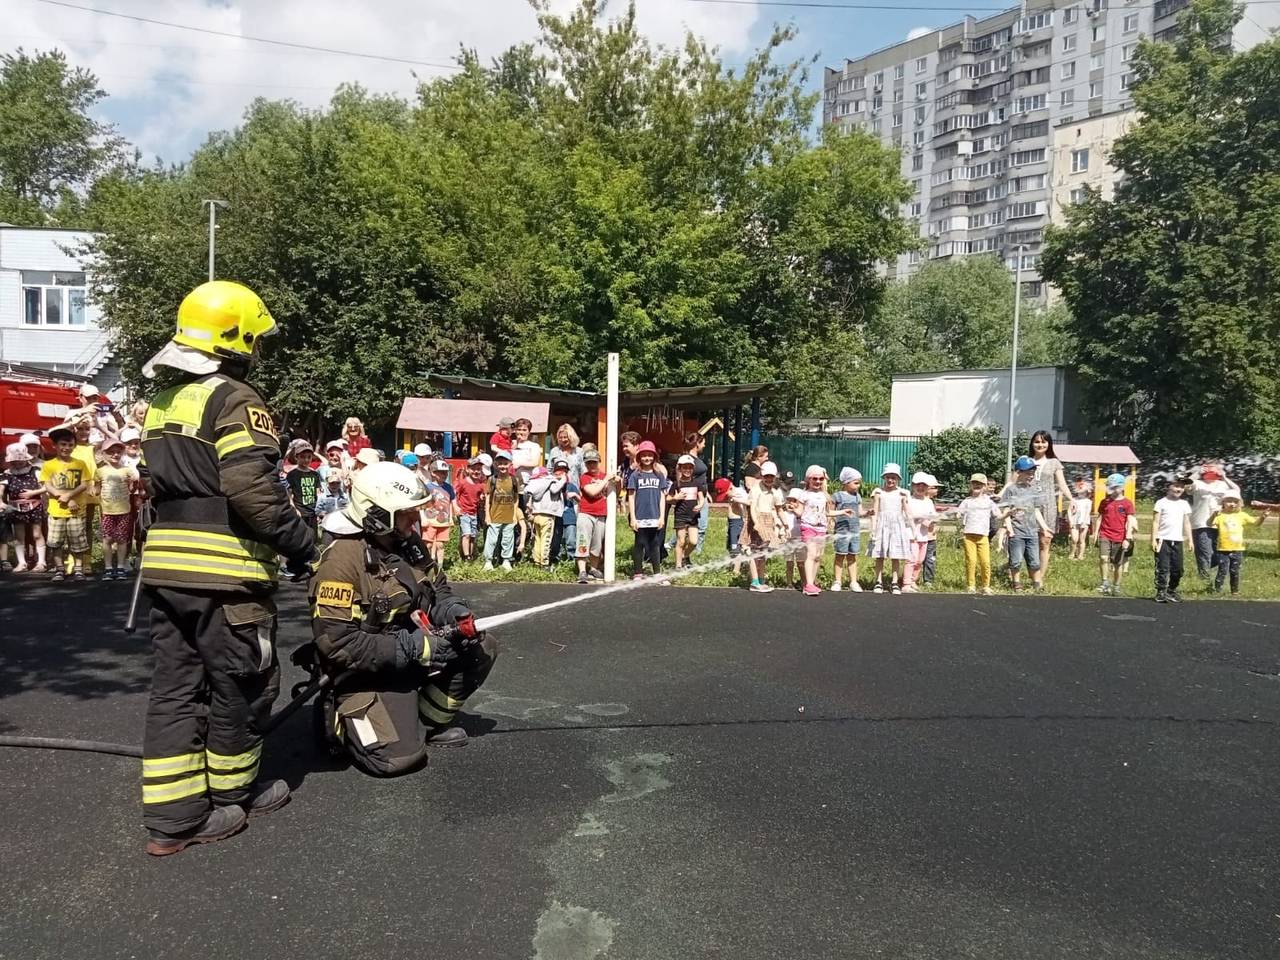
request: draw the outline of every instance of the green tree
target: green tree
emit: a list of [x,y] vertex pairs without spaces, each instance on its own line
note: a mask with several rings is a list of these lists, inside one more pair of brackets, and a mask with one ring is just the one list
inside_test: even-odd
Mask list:
[[640,387],[786,377],[795,385],[779,404],[787,409],[796,396],[835,413],[874,389],[858,365],[860,329],[884,290],[874,266],[915,242],[898,212],[908,193],[895,155],[864,135],[808,139],[814,96],[805,92],[806,66],[774,59],[794,33],[781,29],[736,71],[692,36],[680,49],[654,48],[635,28],[634,6],[606,23],[603,4],[586,0],[562,17],[540,4],[537,41],[514,47],[489,68],[464,51],[456,75],[422,84],[413,103],[343,88],[322,111],[259,100],[238,130],[212,136],[187,163],[173,170],[120,170],[92,191],[95,223],[102,228],[96,289],[129,379],[168,333],[173,308],[204,271],[204,197],[221,197],[232,204],[219,218],[218,273],[257,287],[281,323],[281,335],[256,375],[267,396],[293,417],[390,416],[404,395],[422,392],[422,371],[477,374],[579,389],[602,387],[606,352],[621,351],[623,386]]
[[1122,175],[1112,201],[1093,195],[1069,209],[1066,226],[1049,232],[1042,267],[1044,276],[1060,288],[1069,306],[1090,419],[1113,438],[1139,442],[1147,449],[1276,448],[1280,441],[1280,294],[1275,266],[1280,258],[1280,41],[1271,40],[1237,55],[1226,41],[1241,12],[1227,0],[1192,0],[1173,44],[1142,42],[1135,56],[1133,97],[1142,119],[1116,144],[1110,161]]
[[97,175],[119,160],[121,143],[110,125],[95,121],[88,113],[105,95],[92,72],[69,66],[63,53],[56,51],[28,55],[19,48],[15,53],[0,55],[0,220],[23,225],[78,225],[83,213],[80,197]]
[[[889,285],[879,309],[874,312],[865,327],[864,340],[878,386],[875,404],[866,408],[869,413],[887,413],[890,380],[894,374],[947,369],[1009,366],[1014,312],[1014,280],[1005,265],[995,256],[978,256],[947,262],[927,263],[903,282]],[[1066,310],[1060,305],[1048,309],[1023,301],[1020,319],[1019,362],[1024,365],[1064,363],[1071,354],[1064,328]]]

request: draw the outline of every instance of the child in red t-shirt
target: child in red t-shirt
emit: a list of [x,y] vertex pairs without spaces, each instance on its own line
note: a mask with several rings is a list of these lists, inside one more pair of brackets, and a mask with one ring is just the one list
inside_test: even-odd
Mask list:
[[476,540],[478,533],[478,511],[485,494],[484,469],[483,461],[476,457],[469,460],[465,471],[454,484],[455,496],[454,506],[459,520],[460,536],[460,556],[463,561],[470,561],[476,559]]
[[1118,595],[1123,574],[1137,529],[1136,511],[1133,502],[1124,496],[1125,477],[1117,472],[1106,479],[1107,497],[1101,502],[1097,516],[1095,537],[1098,544],[1102,582],[1097,592],[1107,595]]
[[511,453],[513,448],[512,431],[516,423],[511,417],[504,417],[497,423],[497,429],[491,436],[489,440],[490,451],[494,453],[501,450]]
[[580,496],[577,506],[575,557],[578,569],[578,582],[584,584],[593,579],[603,580],[604,535],[607,522],[608,495],[611,488],[616,490],[620,484],[618,474],[610,477],[602,467],[600,454],[595,447],[584,447],[582,456],[584,468],[579,480]]

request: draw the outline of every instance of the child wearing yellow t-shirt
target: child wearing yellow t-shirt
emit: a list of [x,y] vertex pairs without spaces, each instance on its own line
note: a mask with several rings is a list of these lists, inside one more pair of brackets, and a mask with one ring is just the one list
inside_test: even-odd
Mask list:
[[100,503],[102,533],[104,552],[104,568],[103,580],[126,579],[124,568],[133,534],[134,517],[131,500],[131,495],[140,478],[136,468],[122,464],[125,445],[119,438],[108,438],[102,446],[106,461],[95,473],[92,488]]
[[1262,523],[1269,514],[1270,510],[1264,510],[1261,517],[1256,518],[1243,512],[1241,508],[1241,498],[1238,490],[1231,490],[1221,496],[1221,509],[1210,518],[1209,525],[1217,531],[1218,570],[1213,592],[1221,592],[1224,582],[1229,574],[1231,595],[1236,596],[1239,592],[1241,567],[1246,547],[1245,527]]
[[74,557],[74,580],[85,581],[84,565],[90,550],[86,532],[83,512],[85,496],[89,488],[90,469],[82,462],[72,456],[75,445],[75,432],[61,426],[50,432],[49,437],[55,446],[56,454],[41,467],[40,478],[49,497],[48,507],[49,529],[47,544],[53,581],[63,581],[66,575],[59,560],[59,552],[64,550]]

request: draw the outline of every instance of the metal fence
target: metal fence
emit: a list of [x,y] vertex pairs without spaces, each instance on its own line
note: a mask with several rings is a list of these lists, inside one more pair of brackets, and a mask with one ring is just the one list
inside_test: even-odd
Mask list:
[[801,436],[762,436],[761,443],[768,447],[771,459],[783,469],[790,469],[800,476],[808,465],[817,464],[824,466],[833,480],[844,465],[857,468],[866,479],[874,483],[879,477],[885,464],[894,461],[906,472],[908,463],[917,448],[919,437],[869,435],[847,437]]

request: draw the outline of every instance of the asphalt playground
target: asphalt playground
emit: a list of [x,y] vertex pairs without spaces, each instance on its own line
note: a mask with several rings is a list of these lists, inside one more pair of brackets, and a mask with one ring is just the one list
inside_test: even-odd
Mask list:
[[[1149,601],[772,593],[649,587],[546,613],[502,630],[503,651],[488,685],[468,705],[469,746],[435,754],[424,772],[383,782],[320,759],[304,711],[269,740],[265,773],[290,780],[294,802],[233,839],[156,862],[143,854],[138,761],[90,754],[0,748],[0,856],[4,879],[0,958],[339,957],[457,960],[687,960],[691,958],[1037,958],[1274,958],[1280,955],[1280,604],[1205,602],[1159,607]],[[138,742],[149,674],[147,639],[121,631],[129,584],[55,585],[7,579],[0,584],[0,733]],[[538,604],[585,588],[489,584],[464,588],[482,615]],[[282,660],[310,629],[301,587],[282,587]]]

